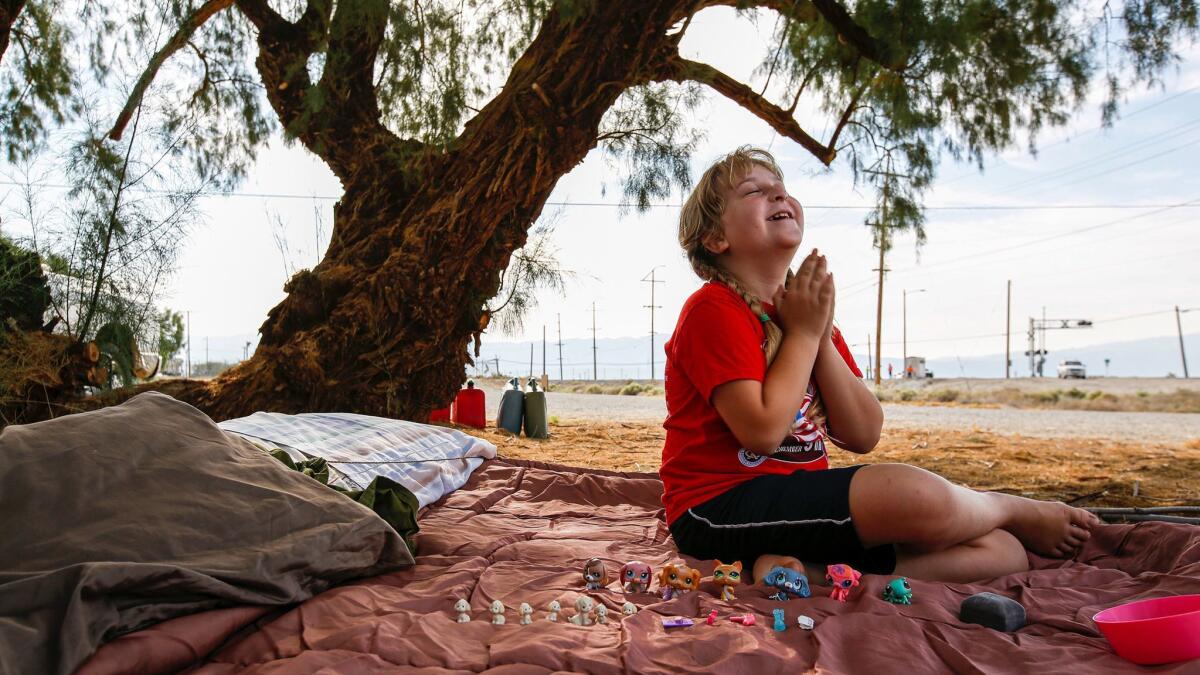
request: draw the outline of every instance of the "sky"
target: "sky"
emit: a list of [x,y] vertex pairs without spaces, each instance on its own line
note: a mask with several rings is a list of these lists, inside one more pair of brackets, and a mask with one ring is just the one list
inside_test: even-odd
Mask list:
[[[1181,314],[1184,333],[1200,332],[1200,240],[1195,231],[1200,212],[1200,49],[1192,47],[1159,88],[1128,91],[1114,128],[1100,129],[1100,95],[1092,96],[1067,126],[1040,134],[1036,158],[1023,146],[987,159],[984,172],[945,158],[926,200],[928,242],[918,250],[912,236],[899,236],[888,257],[883,302],[883,354],[899,357],[906,323],[908,353],[935,358],[966,357],[1004,352],[1007,281],[1012,280],[1012,345],[1018,355],[1031,317],[1091,320],[1092,328],[1048,331],[1047,347],[1058,349],[1176,334],[1174,306],[1197,311]],[[263,151],[237,195],[202,199],[203,221],[192,230],[164,305],[188,313],[193,347],[198,350],[206,337],[222,344],[253,337],[269,310],[285,296],[281,288],[292,271],[315,264],[328,241],[339,184],[324,165],[300,146],[274,141]],[[650,337],[652,285],[642,280],[653,271],[656,344],[672,329],[684,300],[700,286],[676,242],[680,194],[643,214],[619,215],[620,172],[596,150],[559,182],[543,213],[556,221],[553,240],[562,267],[573,272],[564,295],[543,291],[521,334],[484,334],[484,344],[541,339],[544,326],[552,340],[582,338],[592,336],[593,302],[599,338]],[[857,353],[875,340],[878,254],[862,221],[875,199],[870,189],[856,190],[844,161],[827,171],[801,148],[728,100],[711,91],[692,121],[707,132],[692,161],[696,177],[718,156],[744,143],[769,148],[781,163],[787,188],[805,207],[805,239],[801,252],[817,246],[826,254],[838,285],[837,322]],[[747,82],[770,42],[771,23],[738,19],[726,8],[714,8],[697,15],[682,46],[683,53]],[[825,118],[811,109],[800,114],[800,123],[820,139],[828,134]],[[239,358],[241,348],[211,358]]]

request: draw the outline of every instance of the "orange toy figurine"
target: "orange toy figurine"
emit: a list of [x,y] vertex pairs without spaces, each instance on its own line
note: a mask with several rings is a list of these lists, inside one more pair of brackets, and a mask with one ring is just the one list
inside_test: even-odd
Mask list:
[[734,587],[741,584],[742,580],[742,564],[739,560],[732,564],[724,564],[718,559],[713,574],[713,580],[715,584],[721,587],[721,600],[728,602],[735,599],[734,591]]
[[852,588],[860,584],[861,573],[844,564],[835,564],[827,566],[826,581],[834,587],[830,597],[845,603]]
[[678,595],[682,595],[697,588],[701,578],[700,572],[683,565],[668,564],[660,571],[659,580],[663,600],[669,600]]

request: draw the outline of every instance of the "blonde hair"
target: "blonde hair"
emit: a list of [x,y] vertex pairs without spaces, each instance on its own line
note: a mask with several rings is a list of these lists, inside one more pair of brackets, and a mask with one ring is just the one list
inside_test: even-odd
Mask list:
[[[782,181],[783,174],[774,157],[767,150],[745,145],[722,157],[706,170],[683,205],[680,216],[678,238],[694,271],[702,279],[724,283],[743,299],[763,325],[767,340],[763,348],[767,366],[771,364],[778,352],[783,336],[782,330],[765,311],[762,305],[763,300],[743,288],[735,276],[720,266],[716,256],[704,246],[709,237],[722,233],[721,216],[725,207],[726,194],[734,188],[734,180],[757,166],[765,168]],[[824,418],[818,396],[814,398],[807,415],[813,421]],[[789,283],[794,275],[789,267],[786,278]]]

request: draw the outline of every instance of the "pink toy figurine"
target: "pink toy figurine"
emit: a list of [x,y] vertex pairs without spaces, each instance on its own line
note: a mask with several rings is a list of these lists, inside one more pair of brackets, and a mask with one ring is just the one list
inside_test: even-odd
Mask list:
[[738,623],[744,626],[752,626],[756,624],[756,619],[754,614],[747,614],[743,615],[735,615],[730,618],[730,622]]
[[714,625],[717,619],[718,611],[715,609],[711,611],[706,620],[707,625]]
[[638,561],[631,561],[624,564],[620,569],[620,582],[627,593],[645,592],[649,591],[653,574],[652,568],[648,564]]
[[835,564],[827,566],[826,581],[834,587],[830,597],[845,603],[852,588],[860,584],[861,573],[844,564]]

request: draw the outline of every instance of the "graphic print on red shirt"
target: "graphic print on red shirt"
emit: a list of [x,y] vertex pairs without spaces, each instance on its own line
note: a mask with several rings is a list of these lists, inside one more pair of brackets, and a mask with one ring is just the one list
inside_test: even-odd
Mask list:
[[[668,414],[664,426],[667,432],[660,475],[664,483],[663,501],[668,524],[691,508],[723,493],[741,483],[764,474],[788,474],[798,470],[818,470],[828,468],[825,444],[826,431],[804,416],[817,392],[810,382],[795,424],[774,455],[759,455],[745,450],[711,404],[712,391],[721,384],[740,379],[764,380],[767,367],[763,350],[766,334],[761,322],[737,293],[720,282],[707,282],[685,302],[672,337],[665,346],[667,358],[664,374]],[[833,344],[856,376],[862,376],[838,330],[834,329]],[[773,315],[773,307],[764,306]]]

